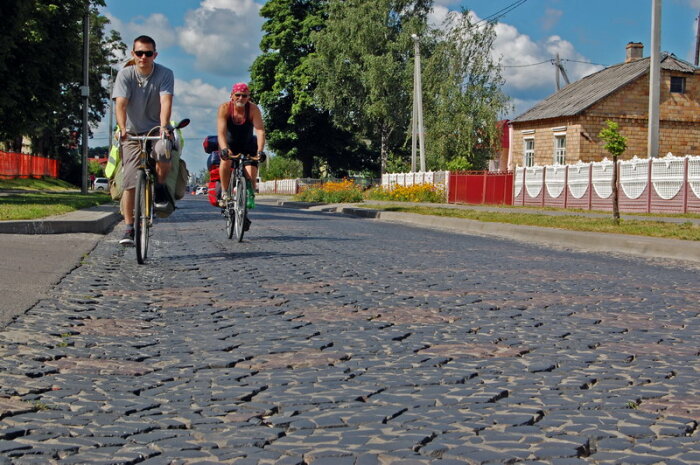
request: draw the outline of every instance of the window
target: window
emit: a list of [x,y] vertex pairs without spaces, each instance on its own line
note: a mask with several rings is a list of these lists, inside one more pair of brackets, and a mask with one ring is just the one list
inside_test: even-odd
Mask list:
[[685,93],[686,81],[686,77],[681,77],[671,76],[670,92],[675,93]]
[[535,142],[534,138],[528,138],[524,140],[524,163],[525,167],[530,167],[534,165],[534,154]]
[[555,135],[554,146],[554,164],[564,165],[566,161],[566,135]]

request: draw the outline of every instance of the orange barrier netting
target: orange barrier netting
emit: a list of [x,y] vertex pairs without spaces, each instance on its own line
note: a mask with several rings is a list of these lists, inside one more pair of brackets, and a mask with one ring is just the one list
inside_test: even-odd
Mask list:
[[0,178],[6,179],[21,178],[35,178],[48,177],[57,178],[59,173],[60,162],[54,159],[26,154],[0,151]]

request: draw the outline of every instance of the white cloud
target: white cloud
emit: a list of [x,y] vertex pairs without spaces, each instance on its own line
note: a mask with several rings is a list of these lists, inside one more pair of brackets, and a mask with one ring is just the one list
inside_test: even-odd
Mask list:
[[140,16],[135,18],[128,22],[125,22],[105,11],[104,14],[110,21],[110,27],[120,33],[123,41],[127,44],[127,48],[130,49],[134,39],[141,35],[147,35],[151,37],[156,41],[157,48],[159,51],[177,44],[177,35],[174,29],[165,15],[159,13],[153,14],[147,17]]
[[563,11],[551,8],[547,8],[543,17],[541,20],[542,26],[544,30],[550,30],[557,24],[559,20],[563,15]]
[[261,27],[264,21],[259,15],[261,5],[251,0],[204,0],[198,9],[190,11],[185,15],[185,25],[178,29],[179,43],[184,50],[195,57],[195,65],[199,70],[224,75],[240,75],[245,74],[255,58],[260,54],[259,45],[262,35]]
[[218,88],[199,79],[188,81],[175,79],[175,101],[173,107],[173,119],[179,120],[183,118],[188,118],[192,121],[189,126],[182,131],[186,141],[182,156],[188,165],[191,174],[205,169],[207,156],[203,151],[201,144],[204,136],[216,134],[217,127],[216,122],[217,111],[219,104],[228,100],[230,92],[228,88]]
[[503,73],[506,82],[505,91],[517,93],[531,91],[543,92],[549,90],[552,94],[555,90],[555,69],[550,60],[554,59],[558,52],[571,83],[602,68],[601,66],[578,62],[588,62],[585,57],[576,51],[573,44],[555,35],[549,37],[542,42],[535,42],[529,36],[522,34],[513,26],[500,22],[496,27],[497,37],[494,44],[494,56],[499,57],[504,68]]

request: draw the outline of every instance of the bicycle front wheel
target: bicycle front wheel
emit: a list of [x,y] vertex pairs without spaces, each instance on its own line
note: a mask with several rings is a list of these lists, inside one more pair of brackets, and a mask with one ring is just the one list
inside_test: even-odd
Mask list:
[[236,191],[234,197],[235,224],[234,226],[236,238],[238,242],[241,242],[244,234],[244,224],[247,208],[246,206],[247,196],[245,178],[241,172],[240,174],[235,177],[236,181]]
[[138,171],[135,193],[134,212],[134,225],[135,243],[137,262],[142,265],[147,258],[150,232],[150,223],[152,212],[152,197],[151,184],[148,179],[147,174],[142,170]]
[[[229,200],[225,206],[224,214],[226,219],[226,228],[228,240],[232,238],[234,233],[235,217],[234,205],[233,200]],[[227,187],[228,198],[233,199],[235,188],[236,178],[232,172],[230,177],[228,186]]]

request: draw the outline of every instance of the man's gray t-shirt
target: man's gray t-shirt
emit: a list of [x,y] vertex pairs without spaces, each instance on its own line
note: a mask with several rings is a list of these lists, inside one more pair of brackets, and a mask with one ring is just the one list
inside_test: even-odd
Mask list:
[[[148,131],[156,126],[160,126],[160,95],[165,94],[174,95],[174,75],[170,69],[155,63],[153,72],[146,80],[139,74],[136,66],[127,66],[118,72],[113,89],[112,98],[123,97],[129,100],[127,107],[127,132],[140,134]],[[138,84],[141,79],[141,85]]]

